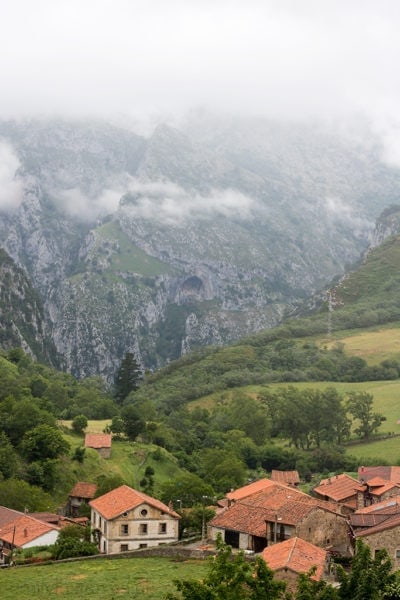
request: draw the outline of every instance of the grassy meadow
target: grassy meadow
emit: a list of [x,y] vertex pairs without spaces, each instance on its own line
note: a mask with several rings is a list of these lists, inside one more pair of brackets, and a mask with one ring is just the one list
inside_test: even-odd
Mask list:
[[173,579],[201,578],[207,571],[207,561],[195,560],[176,561],[160,558],[136,558],[105,559],[88,560],[77,562],[29,567],[17,567],[0,570],[0,587],[2,600],[38,600],[58,598],[62,600],[114,600],[119,599],[162,600],[167,593],[175,590]]

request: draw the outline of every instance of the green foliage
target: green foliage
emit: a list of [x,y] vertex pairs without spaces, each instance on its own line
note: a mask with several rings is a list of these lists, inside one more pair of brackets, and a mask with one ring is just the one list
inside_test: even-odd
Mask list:
[[76,434],[82,434],[86,428],[88,423],[88,420],[86,416],[82,414],[75,416],[73,420],[72,421],[72,428]]
[[131,392],[137,390],[139,382],[142,376],[140,368],[133,353],[127,352],[124,357],[115,375],[114,382],[114,392],[117,403],[122,404],[124,400]]
[[102,474],[96,479],[97,487],[96,493],[96,497],[99,497],[104,494],[126,483],[126,482],[121,476],[117,474],[107,475]]
[[133,404],[129,404],[124,406],[121,412],[121,418],[123,422],[123,430],[125,434],[129,440],[134,441],[141,432],[145,430],[146,425],[138,409]]
[[219,539],[217,543],[217,555],[210,561],[209,571],[202,581],[194,580],[177,580],[175,584],[180,595],[169,594],[167,600],[270,600],[285,598],[285,583],[275,580],[273,573],[259,556],[254,564],[246,561],[243,552],[233,555],[231,547],[226,545]]
[[161,498],[163,502],[167,504],[171,501],[175,506],[178,505],[185,507],[192,507],[193,505],[202,503],[203,496],[210,497],[214,496],[215,492],[211,485],[205,483],[202,478],[192,473],[183,473],[181,477],[167,481],[161,487]]
[[383,415],[372,411],[373,401],[373,395],[363,392],[351,392],[348,396],[347,406],[348,410],[357,421],[359,424],[355,431],[363,440],[368,440],[371,436],[379,427],[385,419]]
[[20,444],[22,454],[31,461],[50,459],[56,458],[63,454],[67,453],[69,449],[69,445],[63,437],[59,430],[46,424],[40,424],[25,433]]
[[27,509],[31,512],[49,511],[54,506],[51,497],[40,488],[21,480],[13,479],[9,479],[6,481],[0,481],[0,506],[5,506],[23,512]]

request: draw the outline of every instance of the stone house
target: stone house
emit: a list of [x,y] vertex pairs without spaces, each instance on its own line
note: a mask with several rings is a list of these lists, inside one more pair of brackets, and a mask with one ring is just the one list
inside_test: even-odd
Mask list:
[[397,571],[400,567],[400,514],[398,513],[388,517],[382,522],[373,526],[355,532],[355,540],[361,539],[370,547],[372,556],[373,558],[377,551],[383,549],[387,551],[389,556],[392,561],[393,567]]
[[111,434],[100,433],[87,433],[85,436],[85,448],[93,448],[99,453],[101,457],[106,459],[111,457],[111,449],[112,439]]
[[361,466],[358,470],[358,477],[361,482],[367,482],[371,479],[378,477],[386,481],[391,481],[391,482],[400,484],[400,466],[368,466],[370,467]]
[[360,485],[358,481],[352,477],[346,474],[342,474],[321,480],[320,484],[313,489],[313,495],[317,498],[327,501],[331,501],[341,505],[341,511],[347,514],[356,510],[358,505],[358,496],[360,488]]
[[286,582],[288,591],[294,592],[297,585],[298,576],[303,573],[308,573],[312,569],[316,569],[311,578],[317,581],[330,578],[330,561],[328,552],[325,550],[297,537],[294,537],[287,540],[268,547],[264,549],[261,555],[264,560],[270,569],[274,571],[275,578]]
[[306,541],[328,550],[334,550],[346,555],[352,552],[347,521],[345,515],[339,513],[335,504],[314,499],[297,489],[270,481],[263,489],[240,500],[212,519],[209,524],[209,535],[214,541],[220,533],[224,541],[233,547],[256,552],[260,552],[267,546],[295,537],[299,537]]
[[375,503],[378,503],[387,499],[400,495],[400,485],[394,482],[377,477],[374,477],[365,482],[361,482],[359,487],[358,496],[357,508],[361,508],[369,506]]
[[94,532],[93,536],[101,552],[108,554],[122,552],[174,542],[178,541],[179,535],[178,525],[180,516],[166,505],[158,500],[153,498],[126,485],[123,485],[89,502],[91,509],[91,524]]
[[270,487],[274,484],[269,478],[264,478],[253,482],[247,485],[237,489],[230,492],[226,494],[227,504],[228,506],[232,506],[236,502],[242,500],[247,497],[257,492]]
[[77,482],[69,494],[67,505],[67,515],[73,517],[77,517],[79,513],[79,509],[82,504],[88,504],[95,496],[97,488],[96,484],[85,482]]

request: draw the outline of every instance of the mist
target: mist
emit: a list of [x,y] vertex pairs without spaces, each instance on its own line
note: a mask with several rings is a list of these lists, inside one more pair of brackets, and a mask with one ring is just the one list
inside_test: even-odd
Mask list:
[[23,182],[17,178],[17,172],[20,166],[20,162],[13,149],[6,141],[0,139],[0,211],[15,211],[21,203],[23,198]]
[[312,118],[330,119],[363,113],[384,133],[400,120],[400,75],[398,70],[400,5],[396,0],[323,0],[253,0],[247,3],[237,0],[202,1],[172,0],[167,3],[160,0],[85,0],[39,0],[33,3],[28,0],[16,0],[2,7],[0,30],[0,118],[58,115],[80,117],[97,116],[129,122],[171,118],[195,107],[235,114],[295,119]]

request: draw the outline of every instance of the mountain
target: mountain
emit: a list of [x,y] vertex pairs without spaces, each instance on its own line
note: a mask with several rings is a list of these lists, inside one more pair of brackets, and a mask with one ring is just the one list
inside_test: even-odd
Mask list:
[[41,298],[56,350],[63,358],[66,368],[78,377],[98,373],[111,379],[125,352],[134,351],[144,368],[154,369],[200,346],[225,344],[250,333],[276,325],[289,309],[321,288],[357,260],[370,242],[374,221],[383,208],[397,203],[400,180],[400,170],[384,163],[382,146],[363,124],[353,131],[325,128],[318,124],[276,123],[259,119],[228,119],[197,112],[177,126],[161,124],[147,137],[101,122],[38,121],[0,122],[0,149],[5,166],[0,204],[0,243],[27,275]]
[[51,332],[45,319],[43,307],[41,300],[23,271],[19,268],[5,251],[0,249],[0,344],[2,348],[7,349],[14,347],[21,347],[30,355],[36,359],[57,364],[57,353],[51,338]]

